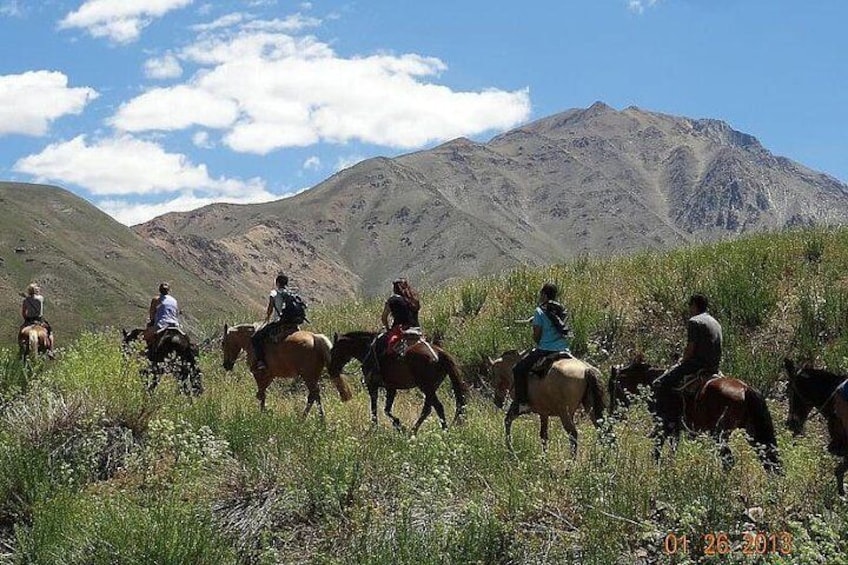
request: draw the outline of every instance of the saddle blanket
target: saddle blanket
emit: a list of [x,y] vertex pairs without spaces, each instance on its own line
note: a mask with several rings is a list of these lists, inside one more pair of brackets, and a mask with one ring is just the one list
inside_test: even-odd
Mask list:
[[531,368],[530,372],[541,378],[545,376],[555,362],[564,359],[574,359],[574,356],[568,351],[562,351],[558,352],[554,352],[538,360]]

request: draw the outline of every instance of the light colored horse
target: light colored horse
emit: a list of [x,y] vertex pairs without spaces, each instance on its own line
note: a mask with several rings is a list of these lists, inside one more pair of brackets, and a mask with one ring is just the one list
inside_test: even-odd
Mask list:
[[19,331],[18,339],[20,360],[23,362],[30,361],[34,361],[37,354],[46,353],[49,348],[49,340],[47,330],[45,327],[39,324],[31,324],[24,327]]
[[[578,434],[573,417],[576,410],[581,405],[597,427],[602,418],[605,406],[603,389],[601,383],[602,373],[596,368],[578,359],[563,359],[555,361],[543,379],[530,375],[528,383],[529,402],[532,412],[540,415],[540,433],[543,449],[547,448],[549,417],[559,417],[563,427],[569,435],[572,453],[576,452]],[[519,351],[507,351],[497,359],[488,361],[495,388],[495,402],[498,407],[503,407],[507,392],[514,390],[513,375],[513,368],[521,357]],[[519,416],[510,412],[505,416],[505,430],[507,446],[511,449],[511,428],[513,420]]]
[[[266,369],[258,374],[255,370],[255,359],[251,339],[257,328],[255,324],[242,324],[234,327],[225,326],[222,342],[223,356],[223,366],[228,372],[232,369],[242,350],[246,352],[248,364],[252,371],[257,384],[257,395],[261,409],[265,411],[266,390],[274,378],[291,378],[302,377],[309,391],[304,417],[308,414],[313,404],[317,403],[320,416],[324,417],[318,381],[324,369],[330,363],[332,343],[326,335],[300,330],[295,332],[276,343],[270,342],[265,345]],[[352,393],[347,383],[339,376],[332,380],[344,403],[352,398]]]

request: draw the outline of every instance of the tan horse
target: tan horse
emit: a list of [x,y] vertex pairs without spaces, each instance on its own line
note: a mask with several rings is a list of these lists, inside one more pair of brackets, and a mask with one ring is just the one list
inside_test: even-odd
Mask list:
[[[313,404],[317,403],[320,416],[324,417],[318,381],[331,356],[332,343],[326,336],[306,331],[296,331],[278,343],[267,343],[266,348],[266,370],[259,374],[254,371],[255,361],[251,338],[258,327],[253,324],[243,324],[233,327],[225,325],[222,343],[223,353],[223,366],[228,372],[232,369],[242,350],[246,351],[248,364],[254,375],[258,390],[256,396],[260,403],[261,410],[265,410],[266,390],[274,378],[291,378],[302,377],[309,391],[307,404],[303,416],[308,414]],[[341,377],[331,379],[344,403],[352,398],[352,393],[348,385]]]
[[44,326],[36,323],[25,326],[20,330],[18,338],[19,352],[21,361],[34,360],[37,354],[46,353],[49,348],[49,340],[47,330]]
[[[563,427],[569,435],[572,453],[576,453],[578,433],[573,418],[575,412],[581,404],[597,428],[602,417],[605,407],[603,389],[601,383],[602,374],[598,369],[577,359],[561,359],[553,364],[543,379],[531,375],[528,384],[529,402],[532,412],[540,415],[540,433],[543,449],[547,448],[549,417],[559,417]],[[489,360],[489,364],[495,386],[495,403],[499,408],[503,407],[507,392],[513,390],[513,368],[520,358],[520,353],[516,351],[508,351],[496,360]],[[508,413],[505,419],[505,430],[507,446],[511,449],[511,425],[517,414]]]

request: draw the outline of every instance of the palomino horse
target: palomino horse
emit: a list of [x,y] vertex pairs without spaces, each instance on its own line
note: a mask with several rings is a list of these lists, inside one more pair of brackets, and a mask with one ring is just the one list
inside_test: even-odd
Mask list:
[[[569,435],[572,454],[576,453],[578,433],[573,418],[575,412],[581,404],[597,428],[603,417],[604,406],[604,395],[601,383],[602,374],[597,368],[577,359],[562,359],[554,362],[543,378],[529,377],[528,386],[529,403],[532,411],[540,416],[540,436],[543,448],[547,449],[549,417],[559,417],[563,427]],[[515,350],[505,352],[496,360],[488,360],[495,387],[494,401],[499,408],[503,407],[507,393],[514,389],[513,368],[521,357],[521,353]],[[505,418],[505,435],[508,448],[512,451],[511,432],[512,422],[519,416],[509,411]]]
[[[425,395],[424,404],[420,416],[413,427],[413,434],[417,431],[434,408],[444,429],[448,428],[443,406],[437,395],[437,391],[446,376],[450,378],[456,401],[455,422],[460,421],[464,411],[465,401],[465,386],[462,381],[459,366],[454,358],[438,346],[420,342],[409,347],[403,356],[380,360],[380,378],[370,378],[366,384],[370,396],[372,423],[377,424],[377,407],[378,389],[382,386],[386,391],[385,414],[391,419],[396,429],[401,429],[401,421],[391,413],[397,390],[417,388]],[[334,336],[332,355],[328,371],[332,377],[339,378],[345,365],[355,358],[362,363],[371,352],[372,343],[377,335],[373,332],[358,331]]]
[[831,440],[828,450],[834,455],[842,459],[835,470],[838,491],[840,496],[845,496],[844,477],[848,467],[848,426],[839,418],[834,409],[838,387],[845,381],[847,377],[825,371],[804,367],[798,370],[790,359],[784,359],[784,365],[789,381],[789,408],[787,426],[796,437],[803,432],[804,426],[813,408],[817,409],[827,421]]
[[48,352],[49,343],[47,329],[40,324],[34,323],[21,328],[18,336],[19,352],[21,361],[24,362],[33,360],[37,354]]
[[[299,330],[287,336],[277,343],[268,343],[265,348],[266,352],[266,369],[259,374],[254,370],[255,360],[251,338],[258,327],[253,324],[244,324],[233,327],[225,326],[222,342],[223,356],[223,367],[230,372],[242,350],[246,351],[248,364],[253,373],[258,389],[256,396],[260,403],[261,410],[265,411],[266,390],[274,378],[291,378],[302,377],[308,389],[307,404],[303,415],[307,416],[313,405],[317,403],[319,414],[324,417],[318,381],[325,367],[330,361],[332,344],[325,335]],[[340,395],[341,401],[346,402],[352,398],[351,390],[345,381],[337,375],[331,375],[334,384]]]
[[177,379],[183,393],[191,395],[200,395],[203,391],[201,371],[197,364],[199,351],[196,345],[192,344],[187,335],[176,328],[167,328],[157,333],[148,328],[136,328],[129,332],[122,329],[122,343],[125,353],[130,343],[143,339],[147,344],[146,356],[151,364],[143,372],[143,376],[147,377],[147,391],[152,392],[157,387],[163,373],[170,370]]
[[[675,406],[658,406],[654,399],[649,404],[649,409],[662,420],[662,427],[655,432],[660,439],[654,455],[658,458],[662,444],[668,436],[677,441],[681,432],[678,422],[670,420],[667,416],[668,412],[682,414],[683,425],[692,433],[709,433],[719,442],[723,464],[727,467],[732,463],[732,455],[726,440],[733,429],[745,429],[752,447],[763,446],[758,452],[764,467],[768,471],[780,472],[780,464],[774,426],[768,407],[762,394],[752,387],[735,378],[721,376],[709,379],[698,389],[693,398],[675,397],[673,401],[679,403]],[[639,357],[627,367],[612,367],[609,388],[612,397],[611,404],[622,402],[625,406],[629,401],[628,395],[637,393],[639,386],[649,387],[654,380],[665,372],[662,368],[652,367]]]

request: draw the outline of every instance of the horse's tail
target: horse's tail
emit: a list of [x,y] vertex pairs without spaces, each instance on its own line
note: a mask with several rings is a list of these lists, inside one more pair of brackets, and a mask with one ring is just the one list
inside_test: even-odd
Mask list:
[[764,457],[764,465],[768,471],[779,471],[781,467],[778,451],[775,429],[771,415],[764,397],[761,393],[749,387],[745,394],[745,404],[750,420],[751,425],[749,431],[754,441],[763,446],[765,450]]
[[598,426],[604,416],[605,405],[603,388],[601,383],[602,375],[600,371],[596,368],[591,366],[587,366],[584,373],[584,378],[586,382],[586,388],[582,400],[583,406],[587,413],[590,413],[594,424]]
[[455,397],[456,407],[455,422],[461,422],[464,415],[466,403],[465,394],[467,388],[462,379],[462,374],[458,363],[455,358],[443,350],[439,349],[437,366],[449,376]]
[[[329,366],[331,359],[332,342],[328,337],[322,334],[313,334],[315,347],[321,355],[324,367]],[[352,392],[348,383],[342,377],[340,373],[337,377],[331,379],[338,392],[342,401],[346,402],[352,399]]]

